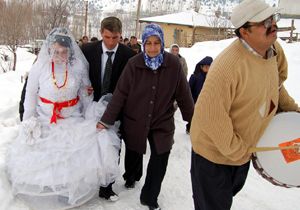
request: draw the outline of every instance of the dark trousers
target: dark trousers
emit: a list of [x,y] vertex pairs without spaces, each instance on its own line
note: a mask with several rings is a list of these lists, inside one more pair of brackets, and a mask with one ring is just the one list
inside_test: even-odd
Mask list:
[[191,175],[193,195],[194,204],[195,210],[230,210],[232,203],[233,197],[241,190],[245,183],[249,168],[250,161],[240,166],[236,166],[216,164],[208,160],[192,151],[191,168]]
[[134,151],[129,149],[126,146],[125,153],[125,172],[123,175],[124,180],[127,180],[131,182],[138,181],[139,181],[142,176],[143,172],[143,154],[140,154]]
[[[148,137],[151,151],[151,153],[147,168],[147,172],[145,182],[143,187],[141,191],[140,199],[145,203],[153,206],[157,204],[157,199],[161,189],[161,185],[165,175],[167,167],[170,151],[162,154],[157,154],[157,152],[151,136]],[[126,147],[125,160],[125,172],[123,176],[125,180],[129,179],[137,181],[141,178],[142,174],[143,162],[143,154],[140,154],[127,148]]]

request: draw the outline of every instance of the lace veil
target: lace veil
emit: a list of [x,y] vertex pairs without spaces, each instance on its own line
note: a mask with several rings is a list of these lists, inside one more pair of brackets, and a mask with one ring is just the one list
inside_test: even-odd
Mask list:
[[61,45],[68,48],[68,58],[67,63],[71,68],[73,71],[85,69],[86,72],[88,69],[88,63],[81,50],[75,40],[73,36],[69,30],[65,28],[54,28],[47,36],[45,41],[44,41],[35,63],[32,68],[37,68],[41,70],[43,70],[43,66],[51,61],[53,57],[54,52],[52,47],[54,43],[58,42]]

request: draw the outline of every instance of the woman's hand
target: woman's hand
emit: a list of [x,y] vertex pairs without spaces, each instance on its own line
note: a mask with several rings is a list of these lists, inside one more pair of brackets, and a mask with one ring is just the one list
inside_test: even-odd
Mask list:
[[97,122],[96,126],[97,130],[101,131],[102,130],[107,128],[100,122]]

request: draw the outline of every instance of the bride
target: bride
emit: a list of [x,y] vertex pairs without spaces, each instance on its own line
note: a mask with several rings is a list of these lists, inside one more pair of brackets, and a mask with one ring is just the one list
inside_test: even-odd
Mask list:
[[24,106],[25,111],[19,134],[10,147],[7,159],[7,172],[14,194],[34,209],[65,209],[80,205],[94,196],[98,191],[100,186],[106,186],[113,181],[119,175],[118,160],[118,155],[120,147],[120,140],[117,135],[117,125],[112,129],[100,131],[96,131],[96,124],[105,109],[108,102],[108,97],[104,97],[97,103],[92,101],[92,91],[88,75],[88,64],[86,60],[70,32],[63,28],[55,28],[50,32],[45,41],[35,63],[30,71],[26,91]]

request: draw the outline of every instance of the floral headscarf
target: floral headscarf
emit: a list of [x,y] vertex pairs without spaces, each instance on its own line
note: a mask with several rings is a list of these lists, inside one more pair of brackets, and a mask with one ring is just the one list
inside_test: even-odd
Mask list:
[[[162,30],[160,26],[152,23],[152,24],[147,25],[144,30],[142,35],[143,53],[146,66],[153,70],[157,70],[161,65],[163,63],[164,45],[164,35]],[[161,43],[161,49],[160,54],[159,54],[155,57],[152,58],[147,55],[145,51],[145,44],[147,40],[150,36],[156,36],[160,39]]]

